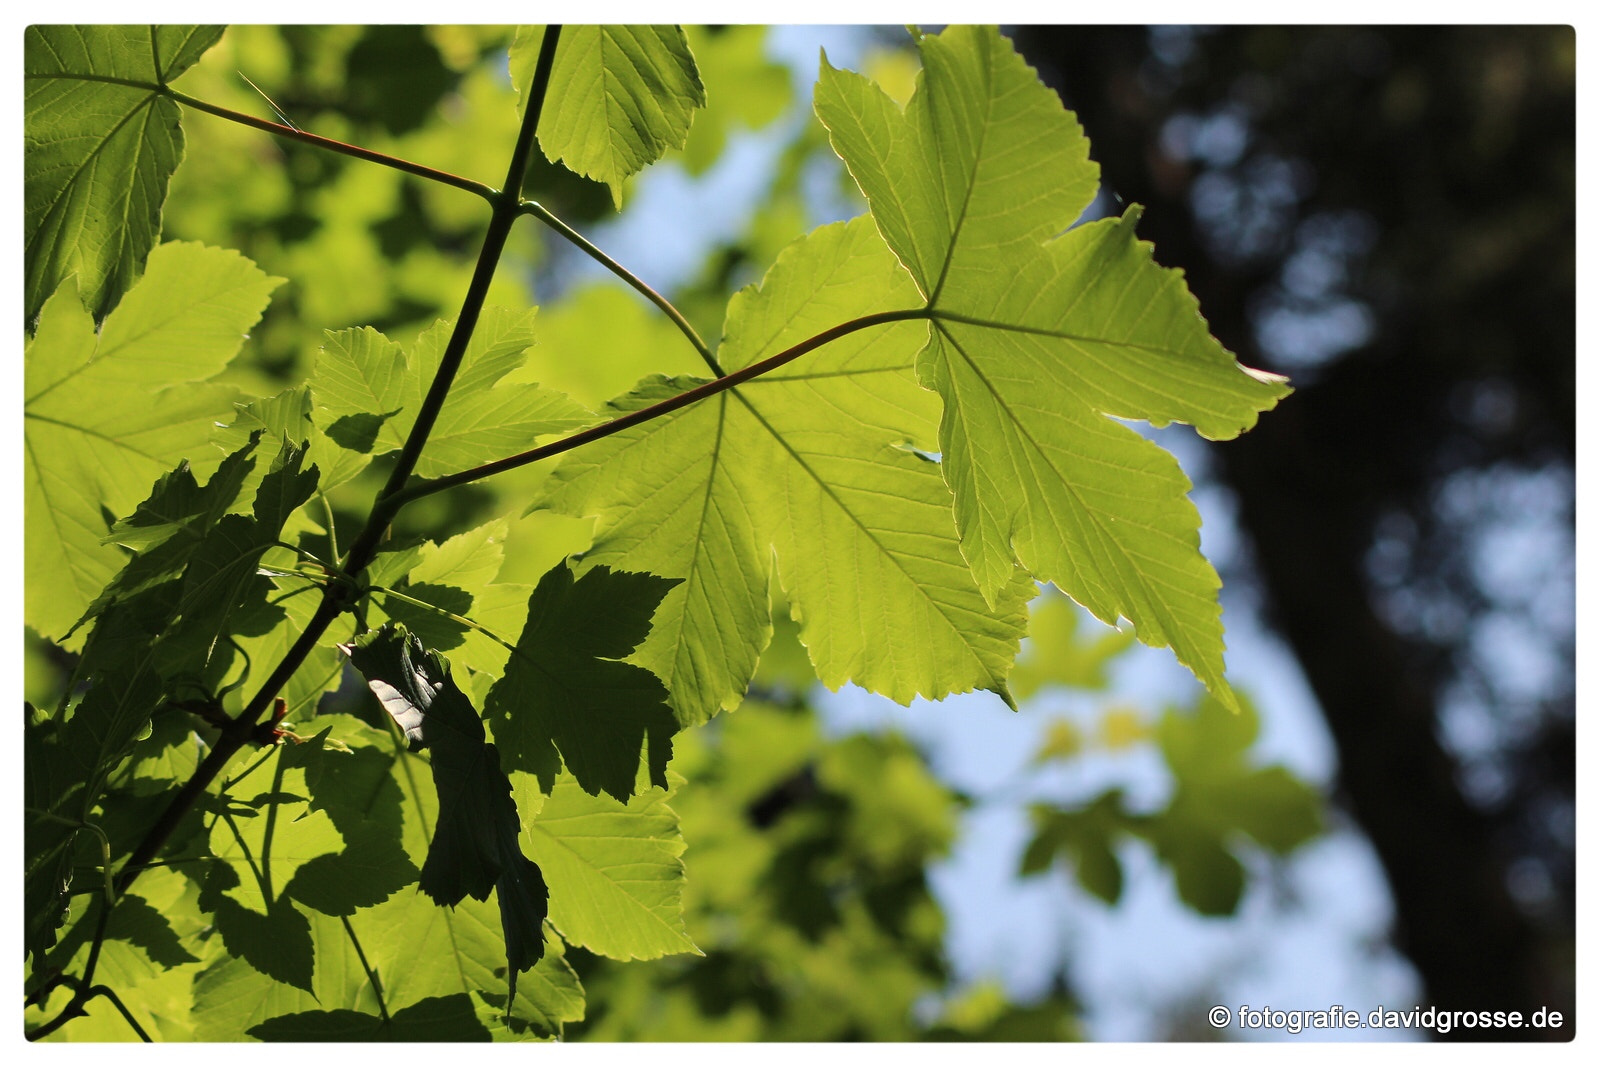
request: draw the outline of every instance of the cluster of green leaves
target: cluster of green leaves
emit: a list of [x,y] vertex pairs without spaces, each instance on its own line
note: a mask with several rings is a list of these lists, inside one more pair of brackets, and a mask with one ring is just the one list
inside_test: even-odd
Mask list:
[[[1238,711],[1229,711],[1211,696],[1201,696],[1188,707],[1170,706],[1154,718],[1120,704],[1105,709],[1093,734],[1068,715],[1054,718],[1034,758],[1032,767],[1041,772],[1076,761],[1097,750],[1105,755],[1154,743],[1171,781],[1166,801],[1159,807],[1133,803],[1119,786],[1076,804],[1034,802],[1029,806],[1034,832],[1021,857],[1020,873],[1037,876],[1061,862],[1085,890],[1111,906],[1122,898],[1124,879],[1120,850],[1139,841],[1171,872],[1179,899],[1199,914],[1217,916],[1235,913],[1248,882],[1246,863],[1259,852],[1284,857],[1323,830],[1323,801],[1317,789],[1280,764],[1260,766],[1251,753],[1260,732],[1255,705],[1242,697]],[[1063,687],[1101,692],[1108,687],[1107,664],[1128,648],[1128,635],[1112,633],[1086,642],[1078,632],[1078,612],[1063,598],[1047,596],[1035,601],[1030,620],[1031,649],[1018,662],[1014,680],[1022,696]]]
[[[554,170],[535,168],[533,149],[623,197],[628,177],[685,141],[706,95],[695,38],[736,77],[751,72],[697,32],[654,26],[519,31],[509,47],[519,106],[463,70],[445,77],[504,137],[458,137],[427,165],[241,114],[171,86],[224,36],[217,29],[34,26],[26,32],[26,623],[73,659],[59,696],[27,718],[26,909],[30,1027],[48,1034],[104,999],[117,1009],[75,1022],[73,1035],[106,1036],[108,1024],[166,1038],[372,1039],[553,1037],[583,1015],[584,995],[563,946],[624,961],[700,951],[684,929],[673,735],[740,703],[771,636],[780,587],[816,676],[832,688],[851,681],[902,702],[986,688],[1004,698],[1036,581],[1053,581],[1108,623],[1125,616],[1146,643],[1170,647],[1229,708],[1214,573],[1198,552],[1198,519],[1175,461],[1117,420],[1187,421],[1212,438],[1240,433],[1285,391],[1280,381],[1242,370],[1210,337],[1177,273],[1155,266],[1128,216],[1069,229],[1095,193],[1096,175],[1078,126],[995,31],[958,28],[918,40],[924,71],[904,110],[864,78],[823,65],[816,112],[873,210],[793,242],[760,282],[731,298],[715,352],[662,299],[607,260],[681,328],[676,355],[620,394],[564,393],[527,365],[537,320],[496,269],[522,214],[604,258],[543,205],[520,197]],[[453,280],[468,292],[456,319],[397,331],[316,320],[315,279],[356,287],[362,266],[283,257],[298,325],[268,332],[328,328],[313,363],[278,390],[234,360],[282,280],[222,247],[158,239],[168,184],[181,187],[187,112],[208,112],[342,158],[328,230],[369,224],[408,197],[475,194],[493,211],[475,268],[422,257],[413,310],[434,306]],[[404,520],[561,450],[555,473],[486,523],[411,534]],[[594,523],[587,551],[581,533],[518,550],[519,511]],[[485,144],[513,155],[506,189],[437,169],[441,156],[484,166]],[[358,717],[326,713],[348,665],[375,698]],[[382,122],[419,155],[442,142],[414,116],[386,111]],[[439,35],[472,66],[499,38]],[[685,353],[711,376],[680,373]]]

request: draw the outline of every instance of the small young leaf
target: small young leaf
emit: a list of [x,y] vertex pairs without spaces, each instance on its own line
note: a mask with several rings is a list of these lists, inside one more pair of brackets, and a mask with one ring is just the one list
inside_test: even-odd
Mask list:
[[[615,205],[620,211],[623,181],[673,148],[683,148],[695,110],[706,105],[705,93],[682,29],[676,26],[578,26],[563,26],[539,129],[539,141],[547,158],[610,187]],[[519,107],[524,109],[543,32],[526,27],[519,30],[511,51],[512,77],[519,90]]]
[[[532,313],[490,307],[481,314],[448,398],[432,430],[416,471],[423,478],[456,472],[530,448],[539,435],[577,430],[593,421],[593,414],[569,397],[531,383],[496,384],[525,361],[524,351],[533,344]],[[318,407],[326,412],[331,435],[336,424],[345,427],[333,438],[339,445],[380,455],[402,447],[441,361],[454,324],[441,321],[422,333],[408,354],[371,327],[330,333],[318,359],[310,385]],[[349,420],[363,420],[359,434]]]

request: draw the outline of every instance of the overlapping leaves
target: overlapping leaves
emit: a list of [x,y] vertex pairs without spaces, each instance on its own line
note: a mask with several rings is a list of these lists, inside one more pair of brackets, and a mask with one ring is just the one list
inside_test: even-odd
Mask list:
[[[531,311],[519,313],[491,307],[480,316],[451,390],[416,468],[423,478],[452,473],[529,448],[538,435],[577,429],[593,420],[591,413],[566,396],[531,384],[496,384],[525,361],[525,350],[534,342]],[[408,353],[370,327],[329,333],[309,384],[330,437],[349,451],[377,456],[402,447],[441,361],[453,324],[438,322],[421,335]]]
[[447,664],[401,627],[390,626],[363,636],[348,650],[352,661],[386,710],[412,742],[427,748],[439,803],[436,831],[420,876],[420,888],[439,905],[455,906],[468,896],[481,901],[496,892],[504,931],[512,994],[517,974],[530,968],[544,953],[542,926],[547,910],[548,891],[537,866],[523,855],[516,841],[521,828],[508,780],[476,710],[452,680]]
[[[143,909],[142,945],[197,971],[191,1022],[197,1037],[279,1040],[552,1036],[583,1013],[582,994],[560,940],[621,960],[695,951],[681,918],[682,850],[666,767],[674,731],[740,702],[772,629],[772,581],[779,582],[819,678],[832,687],[851,680],[902,702],[982,688],[1004,695],[1035,576],[1055,581],[1107,621],[1126,615],[1147,642],[1168,644],[1225,700],[1214,575],[1197,553],[1196,519],[1176,464],[1113,418],[1190,422],[1211,438],[1239,433],[1284,390],[1241,371],[1209,337],[1178,275],[1158,269],[1131,233],[1138,212],[1061,235],[1096,190],[1081,132],[995,33],[960,28],[922,42],[926,75],[905,113],[861,79],[825,68],[817,106],[875,215],[820,229],[784,253],[762,283],[732,300],[713,372],[735,371],[841,326],[840,337],[781,369],[568,454],[542,501],[597,523],[593,550],[532,586],[498,583],[504,521],[434,544],[393,544],[368,567],[353,661],[400,727],[422,745],[436,788],[417,789],[414,753],[347,719],[270,758],[270,786],[241,774],[208,799],[184,876],[219,934],[197,959]],[[29,29],[27,313],[43,310],[27,354],[29,623],[52,638],[86,620],[92,685],[74,711],[29,731],[28,948],[49,951],[82,825],[108,816],[102,782],[158,709],[157,735],[185,742],[168,769],[186,774],[200,751],[164,702],[194,692],[209,715],[288,653],[328,572],[310,565],[306,536],[333,538],[300,508],[406,440],[453,326],[440,322],[404,351],[371,328],[330,334],[309,383],[243,406],[213,384],[277,283],[238,256],[192,245],[163,245],[120,305],[155,239],[166,180],[182,149],[171,102],[148,87],[176,75],[216,38],[212,31]],[[540,138],[548,155],[612,188],[683,140],[704,91],[679,29],[576,27],[563,32]],[[415,471],[424,478],[464,470],[595,420],[571,399],[513,377],[533,340],[532,313],[491,309],[479,317],[458,376]],[[325,646],[282,689],[295,716],[309,718],[339,669]],[[1271,781],[1223,797],[1198,756],[1189,812],[1210,833],[1218,804],[1234,819]],[[868,760],[838,772],[915,813],[925,795]],[[611,403],[610,414],[637,410],[700,381],[656,376]],[[872,831],[861,849],[889,866],[924,852]],[[512,53],[518,85],[530,75],[539,37],[524,34]],[[214,475],[200,457],[214,444],[229,454]]]
[[1159,268],[1132,232],[1139,211],[1069,230],[1098,187],[1078,125],[994,29],[956,27],[918,41],[925,70],[905,111],[863,77],[823,65],[816,106],[836,148],[871,203],[873,218],[930,308],[932,329],[917,362],[919,378],[945,400],[938,442],[944,474],[954,493],[962,553],[991,601],[1007,585],[1018,561],[1038,578],[1053,581],[1108,624],[1126,616],[1146,643],[1167,646],[1226,704],[1234,701],[1224,677],[1216,574],[1198,552],[1198,515],[1185,496],[1190,484],[1171,456],[1116,420],[1184,421],[1212,439],[1235,436],[1287,391],[1280,378],[1243,370],[1210,335],[1179,273]]
[[112,521],[131,512],[151,483],[185,459],[197,462],[214,453],[207,443],[215,425],[230,412],[233,389],[208,382],[231,361],[281,279],[271,278],[235,252],[186,243],[168,243],[151,253],[148,271],[98,332],[70,281],[49,300],[25,354],[25,547],[29,561],[24,618],[41,634],[60,638],[113,576],[126,558],[115,546],[104,543]]
[[[690,725],[738,703],[771,632],[768,591],[775,567],[820,679],[832,688],[851,680],[901,702],[982,688],[1005,693],[1004,677],[1022,635],[1030,583],[1016,573],[987,606],[959,554],[950,517],[950,497],[935,464],[917,449],[931,449],[937,402],[912,377],[913,358],[927,336],[924,324],[911,320],[878,326],[839,339],[791,366],[572,453],[553,475],[548,504],[573,515],[597,515],[595,545],[582,561],[682,578],[657,610],[650,635],[633,658],[666,681],[679,720]],[[867,220],[821,228],[785,252],[759,289],[741,292],[731,304],[718,363],[733,371],[857,316],[915,305],[917,294]],[[656,378],[612,403],[613,412],[633,410],[686,389],[693,381]]]

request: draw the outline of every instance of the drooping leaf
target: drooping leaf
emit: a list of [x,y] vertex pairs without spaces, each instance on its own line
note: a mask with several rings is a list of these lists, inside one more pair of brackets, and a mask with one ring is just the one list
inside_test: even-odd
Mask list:
[[152,483],[184,459],[196,461],[216,455],[207,442],[217,422],[228,414],[231,388],[205,383],[229,363],[280,279],[270,278],[237,253],[191,244],[168,243],[151,252],[147,271],[96,335],[92,319],[79,303],[75,287],[70,281],[49,300],[25,355],[25,418],[27,453],[25,476],[26,621],[44,636],[60,637],[77,619],[127,558],[117,547],[103,543],[115,519],[132,513]]
[[1098,175],[1076,122],[994,29],[957,27],[919,40],[924,70],[905,112],[867,80],[824,64],[815,102],[834,145],[870,202],[876,223],[930,308],[932,329],[918,361],[918,377],[945,400],[938,442],[967,561],[987,597],[995,598],[1019,561],[1037,577],[1054,582],[1106,623],[1126,616],[1146,644],[1169,647],[1226,704],[1234,701],[1224,677],[1217,577],[1198,551],[1198,515],[1186,496],[1190,484],[1170,455],[1115,419],[1190,423],[1209,438],[1234,437],[1288,391],[1281,378],[1245,370],[1211,336],[1178,272],[1158,267],[1133,232],[1139,211],[1065,231],[1094,197]]
[[103,318],[139,276],[161,230],[161,210],[170,177],[184,153],[178,105],[157,90],[192,65],[222,35],[222,27],[35,25],[24,32],[25,110],[25,321],[31,322],[64,279],[76,273],[83,298],[96,319]]
[[[928,331],[923,322],[894,322],[852,333],[744,385],[575,451],[554,471],[544,503],[569,514],[597,516],[595,543],[582,562],[683,578],[658,609],[650,636],[633,658],[665,680],[680,721],[692,725],[738,703],[771,632],[768,586],[774,562],[820,680],[832,688],[850,680],[904,703],[983,687],[1005,695],[1005,676],[1020,640],[1031,584],[1016,570],[990,610],[958,552],[948,493],[936,465],[918,451],[932,449],[938,402],[912,378],[912,365]],[[784,252],[759,290],[746,290],[731,303],[719,364],[730,372],[864,314],[916,306],[918,295],[866,219],[819,229]],[[612,404],[613,413],[641,408],[698,383],[654,378]]]
[[512,975],[531,967],[543,953],[542,925],[546,914],[548,894],[537,867],[524,857],[517,842],[520,825],[509,783],[475,709],[451,679],[448,665],[402,627],[389,625],[359,638],[345,650],[380,702],[411,740],[428,749],[439,804],[438,820],[418,884],[437,904],[455,907],[468,895],[483,902],[497,888],[506,949]]
[[550,921],[568,942],[613,959],[652,959],[675,953],[699,953],[684,928],[680,900],[685,875],[681,858],[684,847],[676,815],[667,804],[680,779],[673,777],[671,790],[652,790],[627,805],[606,796],[590,796],[574,779],[561,777],[536,817],[525,821],[524,841],[552,887]]
[[[354,919],[374,967],[384,976],[386,997],[391,1005],[460,992],[481,995],[499,1011],[508,1003],[502,989],[507,979],[504,922],[493,905],[466,898],[452,910],[437,907],[423,894],[400,893],[375,909],[364,910]],[[584,1017],[584,993],[575,973],[563,957],[561,940],[546,928],[543,955],[528,973],[519,975],[511,1001],[509,1029],[502,1035],[497,1019],[490,1028],[497,1040],[559,1035],[564,1024]],[[418,787],[410,775],[401,775],[407,795],[406,846],[414,860],[424,860],[430,847],[426,829],[436,821],[436,792]],[[512,789],[519,808],[536,812],[541,795],[527,776],[516,774],[520,786]]]
[[[661,157],[668,148],[683,148],[695,110],[705,106],[706,96],[683,30],[676,26],[563,26],[550,77],[550,82],[537,136],[547,158],[610,187],[616,208],[621,209],[623,180]],[[537,28],[521,28],[511,50],[512,77],[519,90],[519,108],[525,108],[542,35]]]
[[594,567],[577,580],[563,563],[545,574],[528,600],[527,621],[500,681],[490,690],[487,711],[509,767],[535,773],[548,790],[562,761],[586,791],[605,791],[624,803],[636,788],[642,753],[650,781],[663,787],[675,725],[661,682],[648,670],[620,661],[637,647],[649,631],[651,615],[676,581]]
[[[457,471],[532,448],[538,436],[575,430],[593,421],[593,415],[570,398],[529,383],[495,385],[499,380],[523,363],[525,350],[533,343],[532,311],[517,313],[501,308],[488,308],[481,315],[447,399],[434,426],[416,470],[421,477],[432,477]],[[439,322],[422,334],[408,354],[371,327],[328,334],[310,384],[318,408],[326,412],[329,435],[344,448],[378,456],[403,446],[441,361],[453,324]]]

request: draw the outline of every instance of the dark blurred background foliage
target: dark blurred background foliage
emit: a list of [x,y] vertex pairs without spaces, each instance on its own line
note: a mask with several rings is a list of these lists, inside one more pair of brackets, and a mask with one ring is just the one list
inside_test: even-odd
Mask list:
[[1140,230],[1162,263],[1183,268],[1216,335],[1246,363],[1292,374],[1298,391],[1248,435],[1213,450],[1213,476],[1230,491],[1252,558],[1225,582],[1246,584],[1300,661],[1338,748],[1338,800],[1354,815],[1381,857],[1397,909],[1394,943],[1419,969],[1428,1001],[1443,1007],[1572,1008],[1574,993],[1575,32],[1569,27],[1026,27],[1013,34],[1019,49],[1080,116],[1112,193],[1149,206]]

